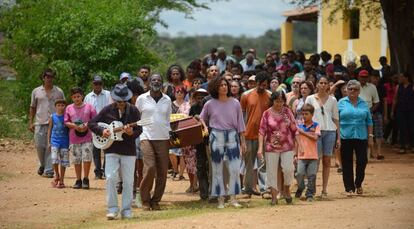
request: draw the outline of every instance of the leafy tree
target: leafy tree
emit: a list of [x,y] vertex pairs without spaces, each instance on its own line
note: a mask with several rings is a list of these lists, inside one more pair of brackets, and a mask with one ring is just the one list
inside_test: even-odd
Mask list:
[[1,6],[0,31],[5,32],[6,40],[3,51],[6,57],[12,61],[12,65],[18,73],[17,78],[20,84],[18,98],[25,100],[24,105],[29,103],[31,90],[40,83],[39,75],[45,67],[51,67],[56,70],[58,76],[57,83],[66,92],[72,87],[77,85],[86,88],[93,74],[98,73],[102,75],[107,85],[113,85],[121,71],[134,72],[138,66],[144,64],[157,65],[160,61],[160,56],[150,48],[156,34],[154,27],[156,23],[166,24],[159,19],[159,13],[164,9],[175,10],[190,14],[194,7],[207,7],[194,0],[91,0],[84,1],[74,0],[20,0],[15,5]]
[[308,6],[318,4],[327,5],[328,3],[331,10],[331,12],[328,19],[332,20],[337,13],[343,10],[349,9],[354,7],[359,8],[361,13],[366,15],[369,19],[365,26],[367,28],[374,26],[380,26],[379,16],[383,15],[386,25],[388,36],[389,45],[391,53],[391,66],[394,71],[399,72],[408,71],[411,76],[414,76],[414,10],[414,1],[410,0],[337,0],[290,0],[291,3],[301,6]]

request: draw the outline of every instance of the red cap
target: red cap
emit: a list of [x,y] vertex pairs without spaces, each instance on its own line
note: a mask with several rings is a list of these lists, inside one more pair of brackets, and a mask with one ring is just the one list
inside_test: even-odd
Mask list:
[[358,76],[363,77],[369,76],[369,72],[366,70],[361,70],[358,75]]

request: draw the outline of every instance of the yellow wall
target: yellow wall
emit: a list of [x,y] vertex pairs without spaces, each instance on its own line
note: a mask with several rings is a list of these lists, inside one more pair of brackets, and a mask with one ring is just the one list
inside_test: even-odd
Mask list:
[[293,23],[291,22],[286,22],[282,24],[281,29],[281,53],[285,53],[290,50],[293,50]]
[[[360,20],[359,39],[352,39],[353,42],[352,49],[357,56],[364,54],[368,55],[374,68],[380,67],[378,60],[381,55],[381,29],[373,26],[371,29],[365,29],[364,25],[367,19],[362,9],[360,15]],[[322,10],[322,49],[320,50],[325,50],[329,52],[333,55],[337,53],[343,55],[348,49],[348,40],[343,39],[344,35],[344,31],[342,17],[342,12],[338,12],[336,15],[336,23],[329,24],[327,18],[330,12],[329,6],[325,5]],[[388,60],[389,57],[387,52]]]

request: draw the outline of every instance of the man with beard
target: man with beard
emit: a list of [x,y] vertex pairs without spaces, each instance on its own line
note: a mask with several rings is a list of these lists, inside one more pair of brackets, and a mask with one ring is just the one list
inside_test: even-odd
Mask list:
[[[260,123],[263,112],[270,107],[270,98],[271,92],[267,90],[270,76],[267,72],[263,71],[258,73],[255,79],[257,84],[256,87],[247,91],[242,94],[240,102],[246,125],[245,135],[247,147],[247,151],[245,155],[243,155],[246,166],[246,171],[244,185],[244,192],[249,195],[255,194],[256,195],[260,195],[256,188],[257,180],[258,178],[257,173],[254,169],[254,165],[257,159],[258,141],[258,135]],[[261,173],[259,177],[262,191],[265,191],[264,176],[265,174]],[[262,162],[259,162],[259,168]]]
[[[161,92],[163,83],[162,78],[160,74],[153,74],[149,79],[149,91],[139,96],[136,102],[136,105],[141,114],[142,119],[152,119],[152,123],[143,127],[142,133],[140,136],[141,144],[141,148],[143,155],[144,168],[143,169],[143,179],[140,185],[140,193],[143,206],[143,210],[160,210],[159,203],[164,193],[165,188],[169,160],[169,156],[168,152],[169,148],[170,115],[172,110],[171,101],[169,97]],[[150,194],[154,182],[155,178],[155,187],[153,195]]]
[[136,80],[137,78],[137,80],[144,89],[144,91],[148,91],[149,89],[149,84],[148,77],[150,74],[150,67],[148,66],[142,66],[138,69],[137,74]]

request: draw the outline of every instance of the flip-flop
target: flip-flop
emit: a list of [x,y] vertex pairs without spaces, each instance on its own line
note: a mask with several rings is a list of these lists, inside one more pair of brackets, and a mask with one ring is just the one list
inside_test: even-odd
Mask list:
[[57,185],[57,189],[58,188],[60,189],[65,188],[65,184],[63,183],[58,182],[60,183]]
[[54,180],[50,182],[52,183],[51,184],[52,188],[56,188],[58,184],[58,181]]

